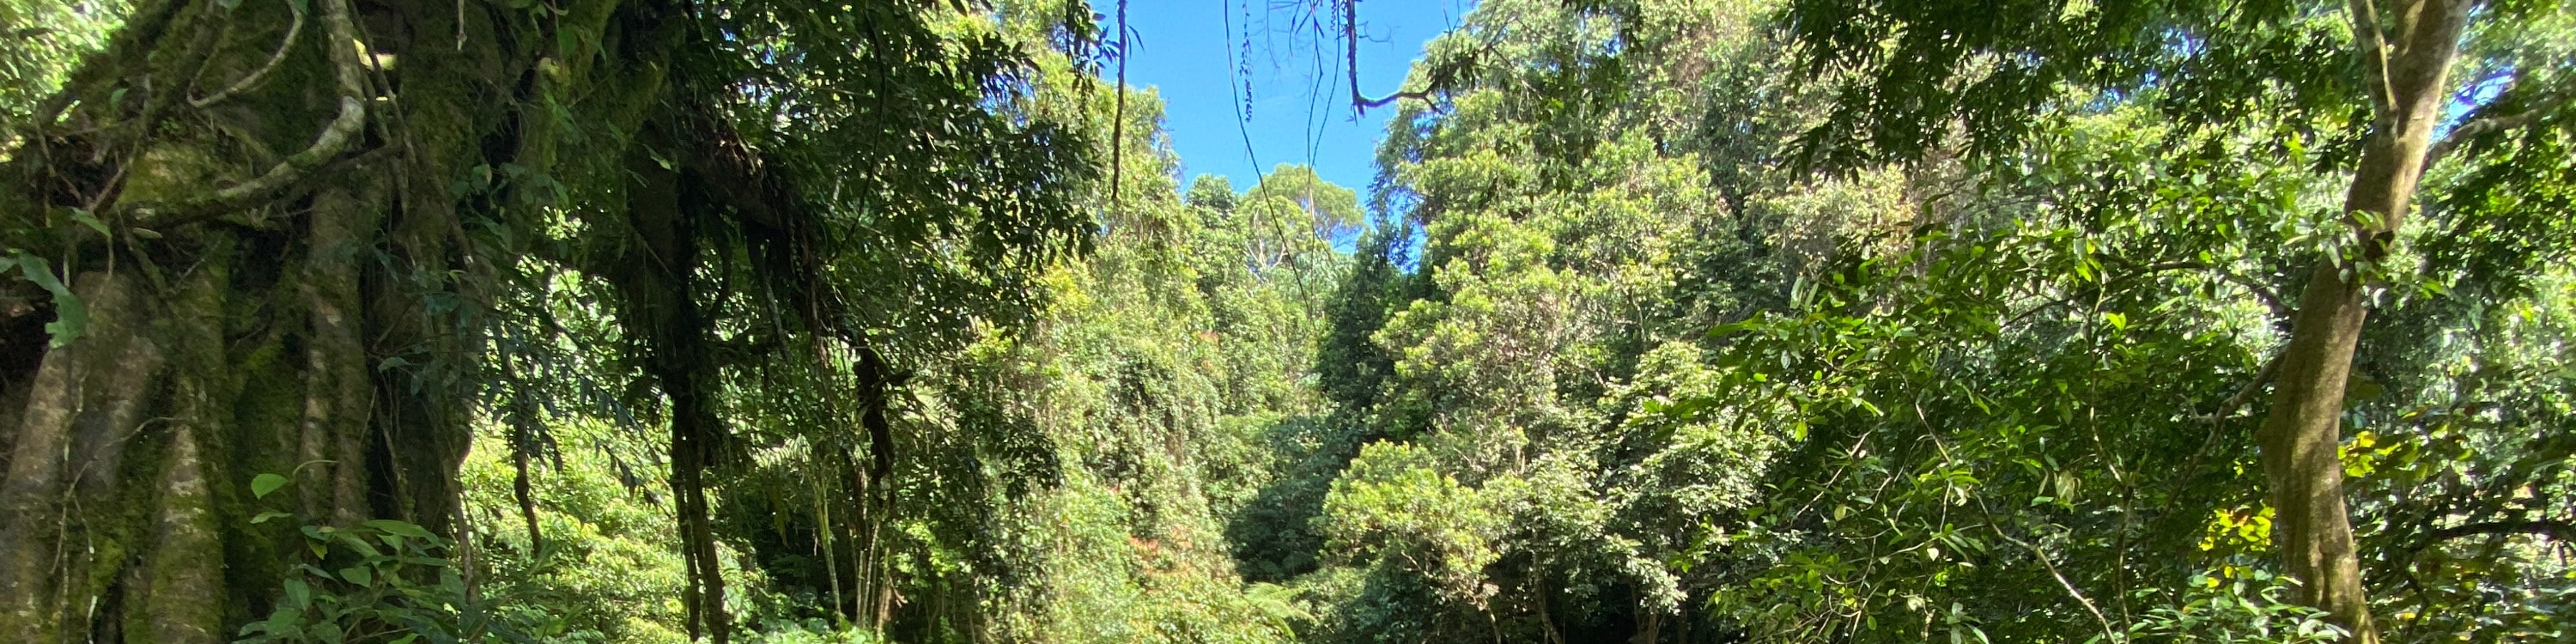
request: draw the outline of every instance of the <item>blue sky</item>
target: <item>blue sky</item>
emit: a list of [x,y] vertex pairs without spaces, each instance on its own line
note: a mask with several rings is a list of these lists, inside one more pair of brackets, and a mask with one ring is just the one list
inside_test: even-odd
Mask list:
[[[1202,173],[1225,174],[1239,190],[1251,187],[1257,174],[1283,163],[1311,163],[1326,180],[1364,193],[1375,174],[1374,149],[1393,108],[1375,108],[1354,120],[1339,37],[1339,21],[1330,0],[1130,0],[1127,10],[1134,50],[1126,72],[1129,85],[1160,88],[1175,149],[1184,163],[1183,181]],[[1364,0],[1358,6],[1361,35],[1358,65],[1362,91],[1374,97],[1394,92],[1426,42],[1455,25],[1473,0]],[[1114,22],[1118,8],[1115,0],[1091,0],[1097,12]],[[1243,120],[1245,82],[1250,83],[1249,123]],[[1318,25],[1331,30],[1319,36]]]

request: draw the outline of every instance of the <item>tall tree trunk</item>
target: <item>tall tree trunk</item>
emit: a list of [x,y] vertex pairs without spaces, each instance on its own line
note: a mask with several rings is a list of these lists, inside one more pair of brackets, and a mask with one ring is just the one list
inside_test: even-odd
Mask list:
[[2344,204],[2355,225],[2358,245],[2340,261],[2324,259],[2313,268],[2283,353],[2273,403],[2256,436],[2274,512],[2274,538],[2289,573],[2301,581],[2304,602],[2325,611],[2351,634],[2349,642],[2375,644],[2378,640],[2362,581],[2343,486],[2343,467],[2338,455],[2346,383],[2366,315],[2364,296],[2367,278],[2364,263],[2385,256],[2409,210],[2448,88],[2446,73],[2456,57],[2469,3],[2465,0],[2412,0],[2397,7],[2392,43],[2380,46],[2375,15],[2358,14],[2365,66],[2375,69],[2371,80],[2385,84],[2372,90],[2375,119]]
[[[0,280],[0,619],[0,642],[223,642],[275,606],[287,571],[311,557],[297,546],[296,521],[335,524],[390,517],[454,535],[460,463],[470,439],[464,395],[481,354],[477,328],[456,306],[484,295],[449,276],[489,270],[464,232],[467,217],[495,216],[500,198],[451,191],[471,167],[513,165],[550,173],[551,159],[519,158],[526,139],[565,136],[517,119],[551,85],[607,86],[575,110],[627,132],[660,90],[661,56],[672,23],[630,16],[659,6],[646,0],[565,0],[563,20],[530,21],[490,4],[429,0],[316,0],[308,17],[281,1],[142,0],[106,49],[83,63],[42,121],[22,125],[23,143],[0,168],[0,244],[39,256],[72,297],[56,297],[23,278]],[[256,499],[247,484],[263,472],[291,476],[291,488]],[[49,338],[44,323],[86,313],[82,333]],[[250,523],[268,509],[297,510],[298,519]],[[296,23],[304,25],[273,69],[267,63]],[[548,56],[569,60],[553,75],[532,74]],[[599,53],[597,43],[624,40],[632,50]],[[97,218],[104,232],[68,215],[76,209]]]
[[[725,607],[722,568],[712,529],[707,473],[716,466],[724,425],[717,408],[716,365],[709,344],[707,320],[700,304],[697,270],[701,262],[701,225],[714,220],[694,185],[697,177],[665,166],[641,149],[626,161],[631,175],[622,244],[614,245],[613,255],[592,260],[599,266],[611,268],[602,275],[620,292],[618,318],[629,334],[643,341],[646,369],[668,402],[670,481],[675,499],[683,555],[691,574],[683,599],[693,616],[693,637],[699,625],[716,644],[730,641],[730,622]],[[639,136],[646,150],[687,145],[667,120],[655,120]]]

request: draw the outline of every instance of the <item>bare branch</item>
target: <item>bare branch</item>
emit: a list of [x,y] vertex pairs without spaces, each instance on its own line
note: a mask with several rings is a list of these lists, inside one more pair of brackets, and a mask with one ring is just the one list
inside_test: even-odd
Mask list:
[[[2207,414],[2193,416],[2194,420],[2213,423],[2236,411],[2276,375],[2281,363],[2281,357],[2277,354],[2265,363],[2265,365],[2254,378],[2248,381],[2221,403],[2218,408]],[[2194,461],[2198,458],[2200,454],[2195,454]]]
[[2576,543],[2576,523],[2551,520],[2511,520],[2471,523],[2432,531],[2426,535],[2421,547],[2456,538],[2485,535],[2512,534],[2526,534],[2544,536],[2556,541]]
[[1112,161],[1111,193],[1110,206],[1112,210],[1118,209],[1123,185],[1123,160],[1126,96],[1129,90],[1127,83],[1127,73],[1128,61],[1132,54],[1129,37],[1130,31],[1127,14],[1128,4],[1125,0],[1120,0],[1117,7],[1118,59],[1112,136],[1110,141]]
[[2462,124],[2428,150],[2422,167],[2428,170],[2434,168],[2469,140],[2486,134],[2507,131],[2529,126],[2539,121],[2550,112],[2564,105],[2568,100],[2564,94],[2523,111],[2513,114],[2481,117]]
[[278,47],[262,66],[226,88],[206,97],[189,101],[192,107],[203,109],[248,89],[278,67],[292,49],[304,24],[305,14],[301,3],[289,1],[292,20],[287,31]]
[[1362,111],[1391,104],[1402,99],[1426,99],[1426,91],[1402,91],[1383,97],[1371,99],[1364,95],[1360,86],[1357,58],[1359,37],[1356,22],[1356,5],[1358,0],[1338,0],[1343,12],[1343,39],[1345,43],[1346,69],[1352,101],[1355,108]]
[[[1378,98],[1367,97],[1361,90],[1358,72],[1357,54],[1359,38],[1356,14],[1356,0],[1335,0],[1341,5],[1346,72],[1353,107],[1359,111],[1386,106],[1405,99],[1429,101],[1434,93],[1451,84],[1458,75],[1493,53],[1502,43],[1499,33],[1486,38],[1475,54],[1464,59],[1449,59],[1435,60],[1431,54],[1425,53],[1425,61],[1433,61],[1426,70],[1424,82],[1416,89],[1403,90]],[[1519,23],[1515,20],[1499,28],[1506,31]]]
[[2348,0],[2347,10],[2356,39],[2357,55],[2361,57],[2367,78],[2375,123],[2381,124],[2381,131],[2388,131],[2393,123],[2395,93],[2389,77],[2388,47],[2374,3],[2370,0]]

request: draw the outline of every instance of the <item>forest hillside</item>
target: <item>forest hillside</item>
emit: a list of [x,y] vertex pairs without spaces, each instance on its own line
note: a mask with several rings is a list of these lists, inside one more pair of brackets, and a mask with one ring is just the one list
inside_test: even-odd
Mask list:
[[[1331,115],[1390,114],[1368,185],[1337,185],[1306,163],[1235,177],[1186,173],[1158,90],[1126,82],[1134,41],[1125,0],[0,0],[0,641],[38,643],[1679,643],[2576,642],[2576,5],[2557,0],[1484,0],[1429,43],[1392,94],[1336,93]],[[1355,60],[1371,1],[1244,4],[1288,17],[1315,61]]]

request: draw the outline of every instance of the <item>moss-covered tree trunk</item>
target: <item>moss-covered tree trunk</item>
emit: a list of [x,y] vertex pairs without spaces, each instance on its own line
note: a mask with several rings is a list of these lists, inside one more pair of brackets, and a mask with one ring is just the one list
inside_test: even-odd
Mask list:
[[[470,439],[466,393],[481,372],[477,278],[491,269],[468,230],[507,213],[507,194],[456,189],[462,181],[510,164],[543,174],[561,129],[529,117],[553,108],[628,125],[661,84],[654,45],[668,40],[654,3],[557,2],[540,11],[503,2],[309,0],[146,0],[106,50],[87,60],[0,171],[0,237],[17,265],[0,291],[0,609],[0,642],[220,642],[273,608],[286,570],[308,558],[292,519],[253,523],[252,516],[275,509],[321,525],[392,517],[450,535],[457,512],[457,466]],[[256,498],[249,483],[263,472],[288,476],[288,488]]]

